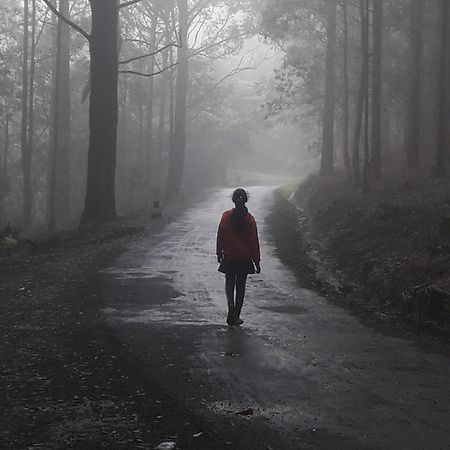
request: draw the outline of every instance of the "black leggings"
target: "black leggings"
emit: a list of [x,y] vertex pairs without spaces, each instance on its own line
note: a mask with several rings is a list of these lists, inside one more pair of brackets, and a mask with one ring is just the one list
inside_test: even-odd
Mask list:
[[[247,275],[245,272],[240,274],[226,274],[225,288],[228,306],[235,306],[237,315],[239,316],[243,304],[245,293]],[[236,298],[234,301],[234,292],[236,289]]]

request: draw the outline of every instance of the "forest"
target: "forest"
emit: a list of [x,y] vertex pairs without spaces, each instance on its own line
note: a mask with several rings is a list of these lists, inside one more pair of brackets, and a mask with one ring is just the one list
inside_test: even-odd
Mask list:
[[400,449],[444,449],[450,440],[449,406],[450,292],[450,134],[450,2],[443,0],[8,0],[0,3],[0,364],[0,449],[193,449],[197,450]]
[[[12,224],[26,234],[36,229],[51,233],[83,223],[107,221],[119,215],[147,214],[155,198],[164,202],[183,191],[224,184],[228,168],[266,159],[266,165],[296,177],[305,161],[313,161],[323,175],[345,169],[355,188],[366,190],[392,168],[399,169],[412,180],[422,177],[445,177],[448,149],[446,122],[448,115],[448,5],[445,0],[428,2],[422,0],[300,1],[281,0],[191,1],[67,1],[11,0],[1,7],[4,20],[0,30],[1,77],[0,224]],[[281,154],[263,146],[283,149]]]

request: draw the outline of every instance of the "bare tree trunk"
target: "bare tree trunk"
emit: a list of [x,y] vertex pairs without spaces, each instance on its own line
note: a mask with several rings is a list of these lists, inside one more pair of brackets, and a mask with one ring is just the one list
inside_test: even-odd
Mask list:
[[[67,24],[58,18],[56,37],[56,57],[53,81],[52,121],[50,155],[50,164],[48,210],[48,231],[53,234],[59,224],[70,219],[70,91],[70,32]],[[63,16],[69,18],[70,14],[69,0],[60,0],[59,10]]]
[[[169,131],[168,166],[167,168],[169,173],[170,168],[170,162],[172,159],[172,153],[174,150],[174,134],[175,98],[175,77],[176,69],[174,65],[174,50],[172,46],[169,49],[169,64],[170,68],[169,73]],[[174,4],[173,0],[170,0],[170,18],[173,24],[175,24],[175,17]],[[166,176],[165,196],[168,196],[168,192],[167,192],[169,184],[168,178],[170,177],[168,172]]]
[[55,231],[56,225],[55,196],[56,186],[56,161],[57,155],[56,151],[58,138],[57,130],[59,129],[58,122],[58,115],[56,114],[57,104],[57,94],[59,91],[57,88],[58,82],[58,72],[57,68],[60,43],[58,31],[58,20],[55,15],[52,15],[52,26],[56,26],[56,31],[54,35],[54,39],[56,50],[56,56],[54,62],[54,70],[52,76],[51,109],[50,115],[51,117],[51,126],[49,130],[48,172],[47,175],[47,223],[48,231],[51,235]]
[[408,170],[415,170],[419,168],[420,164],[420,152],[422,133],[422,96],[423,88],[422,84],[423,76],[423,59],[424,41],[423,37],[424,31],[424,0],[412,0],[412,19],[411,23],[412,33],[412,68],[411,66],[412,80],[410,94],[410,101],[407,128],[406,150],[407,164]]
[[3,223],[4,200],[6,196],[8,189],[8,182],[7,178],[8,170],[8,157],[10,141],[9,132],[10,117],[9,106],[9,102],[7,96],[4,99],[4,104],[5,118],[3,132],[3,151],[1,156],[0,175],[0,227]]
[[[139,101],[139,161],[140,167],[145,167],[145,158],[144,154],[145,150],[145,139],[144,114],[145,110],[144,109],[145,106],[143,101]],[[140,86],[139,88],[142,92],[142,86],[140,82]]]
[[[162,84],[160,94],[160,105],[159,118],[158,131],[155,149],[156,154],[155,161],[155,178],[153,184],[159,198],[161,197],[161,175],[162,165],[163,143],[166,115],[167,94],[168,80],[166,74],[163,74]],[[163,54],[162,67],[166,67],[169,59],[168,50],[165,50]],[[167,31],[166,44],[169,44],[171,39],[170,35]]]
[[328,175],[334,173],[334,133],[335,111],[335,63],[336,41],[336,4],[335,0],[328,0],[327,37],[326,60],[326,78],[325,97],[323,118],[322,141],[321,166],[321,175]]
[[170,47],[169,52],[169,65],[172,67],[169,71],[169,151],[171,155],[174,145],[173,146],[174,135],[174,122],[175,100],[175,88],[174,90],[175,82],[175,68],[173,67],[174,61],[174,54],[173,49],[174,48]]
[[372,150],[371,163],[371,175],[375,180],[379,180],[381,176],[382,142],[381,118],[382,110],[382,48],[383,26],[383,0],[374,0],[373,5],[373,73],[372,81],[373,83],[372,94],[372,125],[371,146]]
[[364,159],[362,183],[363,192],[368,192],[371,186],[370,173],[370,152],[369,129],[369,100],[370,102],[369,93],[369,74],[370,70],[369,53],[369,26],[370,20],[369,16],[370,6],[370,0],[365,0],[365,46],[363,59],[365,66],[365,75],[364,84],[365,88],[364,95],[364,134],[363,132],[364,140]]
[[21,135],[21,151],[23,179],[23,228],[25,232],[29,231],[31,227],[31,223],[32,203],[31,199],[32,195],[31,178],[31,155],[29,154],[28,139],[28,101],[29,87],[28,64],[29,34],[29,4],[28,0],[24,0],[24,9],[23,24],[24,28],[23,37],[22,74],[22,100]]
[[[147,108],[147,131],[148,135],[147,144],[146,171],[145,195],[146,203],[146,209],[149,210],[149,200],[151,200],[151,190],[156,171],[154,165],[154,153],[153,122],[154,98],[154,77],[152,76],[149,80],[149,98]],[[158,20],[156,11],[152,12],[151,25],[151,51],[156,52],[156,34],[157,20]],[[152,55],[150,59],[150,73],[153,73],[155,65],[155,59]]]
[[24,227],[26,230],[32,228],[33,216],[33,196],[32,173],[32,163],[34,139],[34,86],[35,82],[36,54],[36,0],[32,0],[31,7],[32,12],[31,17],[30,59],[29,82],[28,107],[28,123],[26,161],[27,182],[26,203],[28,204],[29,212],[29,226]]
[[[71,175],[70,166],[71,154],[70,150],[71,146],[70,105],[70,30],[68,25],[59,19],[58,24],[58,31],[61,35],[60,54],[58,61],[59,80],[58,87],[60,91],[58,95],[57,113],[59,117],[59,135],[57,152],[58,156],[57,160],[58,164],[57,171],[57,220],[60,224],[69,220],[71,213]],[[68,18],[70,17],[70,0],[60,0],[60,10],[63,15]]]
[[116,218],[115,201],[115,181],[118,103],[117,96],[118,66],[118,48],[117,44],[118,22],[118,0],[90,0],[92,13],[92,22],[90,44],[91,63],[90,68],[90,112],[89,123],[90,131],[88,157],[87,184],[85,206],[83,214],[82,223],[107,221]]
[[354,134],[352,158],[353,178],[354,186],[358,188],[361,187],[360,159],[360,145],[362,121],[364,106],[364,102],[367,89],[366,83],[367,77],[366,71],[368,66],[367,62],[368,54],[368,18],[366,15],[366,10],[364,0],[359,1],[361,21],[361,67],[359,91],[355,119],[355,130]]
[[344,102],[343,113],[344,117],[343,132],[343,147],[342,149],[344,165],[350,177],[351,177],[351,172],[349,150],[349,124],[350,120],[349,103],[349,90],[348,67],[348,9],[347,0],[343,0],[343,22],[344,30],[343,28],[344,38],[343,74],[344,80]]
[[6,179],[7,169],[7,165],[9,152],[10,142],[10,132],[9,134],[10,126],[10,108],[8,96],[4,98],[4,103],[5,119],[4,123],[3,142],[3,149],[1,165],[2,171],[3,177],[2,175],[2,180]]
[[128,87],[128,74],[123,74],[121,80],[122,88],[118,91],[122,94],[118,99],[119,111],[121,119],[120,122],[120,140],[118,148],[119,152],[118,158],[119,166],[123,167],[126,162],[127,158],[127,142],[128,128],[127,115],[128,93],[129,88]]
[[174,122],[175,100],[174,86],[175,82],[174,78],[175,68],[173,67],[174,61],[174,55],[173,48],[169,47],[169,66],[171,66],[168,72],[168,137],[167,160],[165,168],[165,179],[161,181],[162,198],[167,200],[170,196],[169,190],[170,184],[169,179],[170,165],[173,157],[172,153],[174,150]]
[[189,21],[187,0],[178,0],[179,21],[181,45],[178,49],[176,88],[175,99],[175,109],[173,146],[170,150],[169,163],[168,184],[166,193],[170,197],[179,193],[182,181],[185,156],[186,134],[186,105],[187,99],[189,78],[188,65],[188,33]]
[[439,90],[438,113],[438,139],[436,153],[436,163],[433,172],[433,176],[438,177],[442,177],[446,175],[447,171],[448,149],[447,116],[447,111],[448,91],[447,87],[448,59],[448,25],[449,5],[448,0],[441,0],[441,43],[439,77]]

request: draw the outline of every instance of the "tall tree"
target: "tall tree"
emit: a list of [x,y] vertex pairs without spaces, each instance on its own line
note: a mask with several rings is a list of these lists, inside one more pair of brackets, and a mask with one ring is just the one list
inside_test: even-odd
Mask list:
[[[31,0],[31,27],[30,50],[30,61],[29,84],[29,96],[28,115],[27,152],[29,160],[29,168],[31,172],[34,141],[34,130],[35,126],[34,121],[34,111],[35,89],[36,65],[36,48],[37,44],[36,39],[36,0]],[[31,215],[33,212],[33,201],[32,180],[30,174],[31,196],[30,200],[31,204]]]
[[347,0],[343,0],[342,4],[343,20],[343,85],[344,92],[343,105],[343,137],[342,150],[344,165],[350,177],[351,176],[351,172],[349,150],[349,129],[350,117],[349,102],[350,104],[348,62],[349,40],[348,13],[348,7]]
[[[153,189],[157,198],[161,198],[161,173],[162,165],[163,145],[164,127],[166,119],[167,99],[168,89],[170,81],[170,74],[163,74],[162,85],[160,91],[160,105],[158,129],[155,145],[155,166],[156,170],[155,177],[153,181]],[[171,42],[171,34],[169,24],[168,16],[167,14],[166,21],[165,43],[169,47],[164,50],[162,62],[163,67],[167,66],[169,62],[169,54],[171,50],[170,44]]]
[[[48,223],[49,231],[53,232],[57,226],[57,222],[61,223],[70,219],[70,180],[71,176],[70,169],[70,32],[69,27],[62,19],[58,17],[56,37],[56,52],[52,109],[52,120],[50,154],[50,169],[48,195]],[[59,13],[70,20],[70,0],[59,0]]]
[[448,141],[447,123],[448,97],[447,79],[448,73],[448,33],[449,5],[448,0],[441,0],[441,15],[440,19],[441,23],[440,36],[440,56],[439,79],[438,121],[438,137],[436,153],[436,160],[433,175],[439,177],[445,176],[447,172],[448,150],[449,146]]
[[424,25],[424,15],[425,11],[424,4],[424,0],[412,0],[411,30],[412,42],[412,61],[411,68],[412,80],[410,90],[410,95],[408,113],[407,135],[406,148],[407,166],[409,170],[414,170],[418,168],[420,164],[420,150],[422,134],[422,96],[423,88],[422,84],[423,76]]
[[365,78],[363,82],[365,88],[364,91],[364,117],[363,150],[364,163],[363,168],[362,187],[364,192],[369,191],[371,182],[370,177],[370,151],[369,128],[370,117],[369,116],[369,103],[370,99],[369,90],[369,81],[370,77],[369,73],[370,69],[370,53],[369,44],[370,0],[365,0],[365,47],[363,55],[363,62],[365,66],[364,70]]
[[[70,219],[71,211],[71,153],[70,98],[70,31],[69,26],[60,20],[58,23],[58,31],[61,35],[60,56],[58,59],[59,83],[59,90],[57,110],[59,118],[58,160],[57,183],[57,217],[60,224]],[[70,17],[70,0],[60,0],[60,9],[62,14],[67,17]]]
[[[154,85],[155,85],[153,75],[149,79],[148,91],[147,114],[147,134],[146,169],[147,181],[145,184],[145,189],[147,193],[146,197],[147,201],[150,197],[150,191],[158,169],[155,164],[155,155],[154,136],[153,122],[154,114]],[[150,44],[151,52],[156,53],[156,31],[158,20],[158,15],[156,9],[151,14],[151,29]],[[150,58],[150,73],[153,73],[155,68],[155,57],[153,54]]]
[[4,101],[4,112],[3,133],[2,149],[0,165],[0,224],[2,223],[4,218],[3,209],[3,204],[8,188],[7,173],[8,175],[8,158],[10,143],[10,111],[9,100],[7,96],[5,96]]
[[167,181],[166,195],[170,197],[179,192],[181,187],[185,155],[186,137],[186,106],[188,90],[189,76],[188,58],[189,56],[188,33],[189,23],[189,14],[187,0],[178,0],[179,26],[179,32],[181,44],[178,49],[175,97],[174,126],[174,133],[169,155],[169,171]]
[[23,4],[24,8],[23,19],[23,39],[22,62],[22,95],[21,99],[22,105],[21,128],[21,148],[23,180],[23,227],[25,231],[29,231],[31,227],[32,203],[31,167],[31,155],[29,151],[28,140],[28,113],[29,91],[29,78],[28,71],[29,63],[28,59],[29,47],[29,4],[28,0],[24,0]]
[[360,148],[361,132],[364,104],[368,86],[367,88],[366,82],[368,78],[368,60],[369,56],[368,51],[368,40],[369,36],[368,29],[368,18],[366,10],[365,0],[360,0],[359,3],[361,27],[361,67],[358,96],[355,117],[355,126],[353,143],[352,148],[352,162],[353,182],[355,187],[361,187],[360,158]]
[[326,58],[326,78],[325,97],[323,117],[322,147],[321,160],[321,174],[326,175],[334,172],[334,133],[335,111],[335,86],[336,80],[335,71],[336,37],[336,12],[337,6],[335,0],[329,0],[327,10],[327,35]]
[[91,31],[90,35],[81,28],[59,13],[49,0],[44,0],[54,13],[84,36],[89,42],[90,64],[90,71],[89,138],[87,180],[85,203],[81,223],[102,222],[114,219],[116,215],[115,198],[115,175],[117,147],[118,97],[117,93],[118,81],[118,41],[119,9],[137,2],[131,1],[119,4],[119,0],[90,0],[91,12]]
[[371,160],[371,175],[375,180],[379,180],[381,176],[382,140],[382,124],[381,120],[382,106],[382,49],[383,27],[383,0],[373,0],[373,60],[372,83],[372,126],[371,147],[372,151]]
[[115,180],[118,109],[117,87],[118,79],[118,0],[90,0],[92,15],[92,23],[89,49],[90,53],[90,86],[89,125],[90,130],[88,156],[87,185],[84,211],[81,223],[106,221],[116,218],[115,199]]

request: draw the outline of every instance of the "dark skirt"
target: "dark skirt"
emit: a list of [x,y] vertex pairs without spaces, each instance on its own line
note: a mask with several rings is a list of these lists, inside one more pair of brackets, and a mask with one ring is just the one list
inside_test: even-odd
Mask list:
[[253,262],[250,258],[245,260],[225,260],[219,265],[218,271],[223,273],[232,275],[235,274],[254,274],[255,270]]

